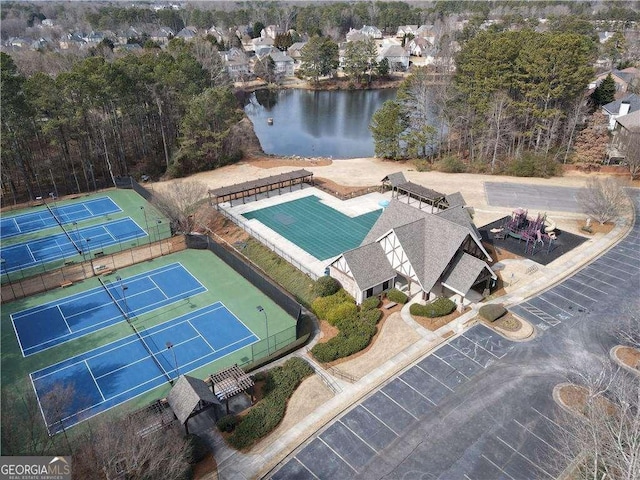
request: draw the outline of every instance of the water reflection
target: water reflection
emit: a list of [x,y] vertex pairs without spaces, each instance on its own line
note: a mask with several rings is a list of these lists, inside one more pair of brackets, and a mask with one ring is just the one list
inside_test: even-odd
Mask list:
[[[374,152],[373,140],[368,127],[373,114],[386,100],[395,99],[396,89],[364,91],[308,91],[302,90],[262,91],[251,94],[245,107],[245,111],[254,124],[254,129],[265,153],[279,155],[319,156],[338,158],[352,158],[373,156]],[[268,118],[273,118],[273,126],[267,123]]]

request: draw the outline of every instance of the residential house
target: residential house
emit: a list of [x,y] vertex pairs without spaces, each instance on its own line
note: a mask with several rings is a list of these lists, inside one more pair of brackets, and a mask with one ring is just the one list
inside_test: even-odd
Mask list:
[[355,41],[364,40],[368,38],[378,39],[382,39],[383,36],[381,31],[377,27],[369,26],[364,25],[360,30],[351,28],[349,32],[347,32],[346,37],[346,41],[349,42]]
[[269,55],[274,62],[275,68],[275,73],[280,76],[285,76],[289,77],[294,75],[294,60],[289,56],[283,52],[276,48],[272,48],[268,55]]
[[207,30],[207,35],[210,35],[214,37],[219,44],[222,43],[225,39],[225,35],[223,31],[218,28],[214,26],[211,27],[211,28]]
[[422,25],[417,29],[416,34],[416,38],[423,38],[429,41],[432,45],[435,44],[436,38],[436,34],[433,26],[427,25]]
[[19,37],[12,37],[6,42],[6,46],[9,47],[14,50],[18,50],[29,47],[32,42],[31,40]]
[[602,45],[604,43],[612,37],[614,36],[615,32],[603,31],[605,32],[600,32],[598,33],[599,41]]
[[255,53],[256,55],[261,56],[267,55],[270,52],[274,45],[274,40],[268,37],[260,37],[252,39],[251,44],[251,48]]
[[618,118],[640,110],[640,96],[636,94],[629,94],[618,100],[613,101],[601,107],[604,113],[608,116],[609,122],[608,126],[609,130],[614,130]]
[[81,33],[69,33],[65,35],[60,38],[59,43],[60,49],[65,50],[75,48],[80,48],[84,46],[85,42]]
[[172,28],[165,26],[160,26],[156,31],[151,34],[151,40],[161,45],[166,45],[175,36],[175,32]]
[[47,48],[51,46],[51,41],[52,40],[41,37],[40,38],[36,40],[31,43],[30,48],[33,50],[42,50]]
[[619,163],[624,161],[625,157],[625,146],[628,145],[631,136],[634,136],[636,142],[640,142],[640,110],[636,110],[635,112],[616,118],[615,123],[616,123],[612,133],[613,137],[607,151],[607,163]]
[[401,25],[403,26],[399,26],[396,35],[397,38],[402,38],[406,35],[412,35],[416,36],[416,33],[418,29],[418,25]]
[[266,38],[270,38],[275,41],[276,36],[284,33],[284,29],[278,25],[270,25],[266,27],[260,32],[261,37]]
[[364,25],[360,30],[361,32],[371,38],[378,39],[382,39],[383,37],[381,30],[374,26],[370,26]]
[[48,28],[54,27],[54,23],[52,19],[44,19],[43,21],[42,19],[41,25],[44,27],[50,27]]
[[410,55],[420,57],[426,56],[430,54],[433,55],[434,53],[434,48],[432,44],[426,39],[421,37],[416,37],[408,42],[407,45]]
[[228,72],[232,78],[236,80],[244,77],[250,73],[249,62],[245,53],[241,50],[237,48],[232,48],[228,51],[220,52],[220,54],[224,60]]
[[354,29],[350,29],[350,30],[346,35],[346,42],[352,42],[365,40],[369,37],[363,33],[359,30]]
[[492,260],[482,245],[481,238],[463,205],[451,205],[437,213],[431,213],[402,202],[399,198],[394,198],[380,216],[359,247],[345,252],[330,264],[329,271],[355,299],[357,303],[393,287],[406,291],[410,295],[420,295],[423,300],[431,300],[440,296],[452,297],[459,305],[466,305],[483,299],[497,277],[486,262]]
[[287,50],[287,55],[294,59],[294,62],[300,62],[301,52],[303,48],[306,44],[308,42],[294,42]]
[[91,45],[95,45],[100,43],[105,38],[103,33],[99,32],[91,31],[91,32],[83,36],[83,40],[88,44]]
[[595,89],[610,73],[616,85],[616,97],[619,97],[625,94],[633,83],[640,81],[640,70],[634,67],[630,67],[622,70],[612,69],[614,70],[609,70],[597,76],[596,79],[589,84],[588,89]]
[[408,69],[410,61],[410,55],[404,47],[397,45],[391,45],[383,50],[379,56],[377,61],[381,61],[384,57],[388,60],[391,71],[405,71]]
[[194,39],[196,37],[197,33],[196,29],[193,27],[185,27],[176,34],[175,37],[178,38],[182,39],[186,41],[190,41]]

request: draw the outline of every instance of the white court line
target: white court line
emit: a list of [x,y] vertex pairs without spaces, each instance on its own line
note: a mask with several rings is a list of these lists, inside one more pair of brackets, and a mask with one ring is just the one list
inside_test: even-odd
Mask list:
[[107,400],[105,398],[103,394],[103,393],[98,384],[95,376],[94,376],[92,371],[89,365],[86,360],[84,362],[98,390],[102,398],[103,402]]
[[45,416],[43,408],[41,404],[39,396],[37,390],[35,386],[34,380],[31,373],[29,375],[34,393],[37,400],[38,406],[47,430],[49,430],[49,425]]
[[399,377],[397,377],[398,380],[406,384],[406,385],[417,393],[429,402],[435,406],[437,406],[437,404],[432,400],[428,397],[412,386],[403,379]]
[[191,320],[187,320],[187,322],[191,327],[209,347],[215,354],[216,350],[207,340],[201,333],[190,321]]
[[[56,305],[59,312],[66,326],[69,331],[69,333],[73,333],[73,332],[68,323],[64,314],[61,309],[59,305]],[[32,348],[34,347],[29,347]]]
[[339,458],[350,468],[356,473],[359,473],[346,459],[337,452],[329,445],[319,436],[318,435],[317,439],[321,441],[324,445],[332,451],[335,456]]
[[378,393],[381,393],[394,403],[396,403],[399,407],[410,415],[416,420],[418,420],[418,417],[417,417],[407,410],[400,404],[388,395],[382,390],[378,390]]
[[496,438],[509,448],[515,452],[518,455],[523,458],[533,466],[541,471],[549,477],[555,480],[555,476],[552,475],[545,470],[540,466],[539,466],[534,462],[524,455],[521,452],[514,448],[499,436],[497,435],[496,434]]
[[481,456],[490,463],[501,472],[512,480],[516,480],[514,478],[510,475],[499,466],[483,454]]
[[169,298],[166,294],[158,285],[151,277],[150,275],[148,278],[162,294],[165,298],[165,299],[169,299]]
[[365,406],[361,403],[358,405],[370,414],[381,423],[391,431],[399,438],[399,434],[392,428],[376,415],[372,412]]
[[29,246],[29,242],[28,242],[24,244],[28,252],[32,259],[32,262],[30,263],[37,263],[37,262],[34,255],[33,254]]

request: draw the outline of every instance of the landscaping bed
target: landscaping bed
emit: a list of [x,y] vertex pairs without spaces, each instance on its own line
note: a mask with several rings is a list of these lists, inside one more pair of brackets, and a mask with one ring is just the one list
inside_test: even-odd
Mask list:
[[469,310],[468,306],[463,312],[455,311],[447,315],[439,317],[433,318],[417,316],[412,315],[412,318],[419,324],[423,327],[431,331],[435,331],[454,320],[465,313]]
[[632,347],[624,346],[619,346],[616,350],[616,355],[619,360],[628,367],[633,369],[640,370],[640,350]]

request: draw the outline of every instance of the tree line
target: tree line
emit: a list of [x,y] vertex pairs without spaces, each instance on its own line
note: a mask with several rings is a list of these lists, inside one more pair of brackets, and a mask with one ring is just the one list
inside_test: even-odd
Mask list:
[[[435,84],[432,77],[420,69],[404,82],[395,101],[384,105],[374,116],[371,128],[376,142],[376,152],[380,157],[397,158],[418,154],[429,156],[429,149],[414,148],[438,140],[441,155],[452,155],[485,169],[496,170],[505,159],[530,155],[542,158],[566,159],[579,126],[588,107],[584,96],[585,88],[594,75],[592,65],[597,48],[592,38],[577,33],[555,32],[539,33],[527,29],[519,31],[483,31],[466,41],[456,56],[456,71],[452,82]],[[437,136],[437,124],[448,129],[447,135]]]
[[79,60],[69,69],[54,77],[41,72],[27,77],[22,76],[9,54],[1,53],[1,99],[3,110],[1,129],[3,204],[35,197],[93,190],[113,184],[113,178],[120,175],[160,175],[166,171],[176,177],[200,170],[218,167],[242,157],[232,129],[243,117],[229,83],[222,61],[211,43],[203,40],[187,44],[174,38],[167,51],[147,50],[142,54],[126,56],[109,61],[99,56]]

